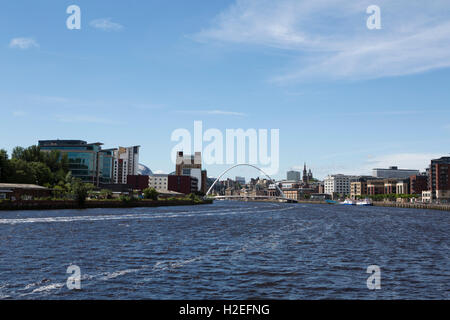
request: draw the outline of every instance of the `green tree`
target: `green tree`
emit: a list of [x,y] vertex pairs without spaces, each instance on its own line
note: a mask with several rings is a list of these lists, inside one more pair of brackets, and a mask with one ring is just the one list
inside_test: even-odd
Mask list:
[[44,184],[52,185],[53,183],[53,176],[51,171],[44,163],[38,162],[31,162],[26,164],[29,166],[29,167],[33,177],[33,183],[39,185],[46,185]]
[[72,192],[76,201],[78,202],[79,206],[83,206],[90,191],[91,191],[95,188],[92,184],[84,183],[81,180],[77,179],[72,179],[72,187],[71,185]]
[[100,192],[100,194],[101,198],[106,199],[110,199],[112,196],[112,191],[107,189],[102,189]]
[[9,174],[10,174],[9,169],[9,161],[7,151],[3,149],[1,149],[0,152],[0,182],[6,182],[6,180]]
[[155,188],[147,188],[143,190],[144,194],[144,197],[145,199],[158,200],[158,198],[159,194]]
[[9,161],[9,167],[10,171],[8,176],[6,180],[11,183],[35,184],[34,175],[31,167],[26,161],[19,159],[14,158]]

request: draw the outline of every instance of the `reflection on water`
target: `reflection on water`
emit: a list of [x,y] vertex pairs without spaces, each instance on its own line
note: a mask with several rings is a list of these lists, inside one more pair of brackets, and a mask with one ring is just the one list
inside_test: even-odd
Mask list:
[[[5,212],[0,212],[0,298],[29,299],[240,299],[270,298],[277,299],[392,299],[449,298],[449,239],[450,221],[448,212],[390,208],[264,203],[219,202],[208,206],[151,208]],[[73,291],[66,288],[67,267],[73,263],[81,268],[81,291]],[[366,287],[367,267],[374,264],[381,267],[381,290],[371,291]]]

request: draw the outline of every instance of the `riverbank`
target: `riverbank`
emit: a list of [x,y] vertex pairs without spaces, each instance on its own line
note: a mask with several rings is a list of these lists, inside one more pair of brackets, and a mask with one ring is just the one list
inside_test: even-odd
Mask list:
[[[435,204],[421,203],[408,203],[388,202],[374,201],[372,206],[384,207],[405,208],[416,209],[431,210],[450,211],[450,205]],[[322,201],[298,201],[298,203],[307,204],[327,204],[326,202]],[[338,205],[340,204],[335,204]]]
[[[433,210],[446,211],[450,211],[450,205],[437,204],[419,203],[408,203],[386,202],[373,202],[373,206],[383,207],[406,208],[414,209]],[[296,203],[303,204],[320,204],[325,205],[323,204],[334,205],[340,205],[338,204],[328,204],[327,202],[323,201],[300,200]],[[275,202],[279,203],[281,201],[275,200],[247,200],[244,202]]]
[[0,203],[0,211],[25,210],[45,210],[78,209],[107,208],[124,208],[147,207],[178,206],[188,206],[208,204],[212,204],[213,200],[203,200],[199,201],[191,200],[186,200],[148,200],[128,201],[128,202],[116,200],[96,201],[98,200],[87,200],[83,205],[79,205],[76,201],[58,200],[44,200],[22,201],[13,201],[15,202],[5,201]]
[[450,211],[450,205],[437,204],[417,203],[407,203],[387,202],[373,202],[374,206],[385,207],[409,208],[414,209],[436,210],[445,211]]

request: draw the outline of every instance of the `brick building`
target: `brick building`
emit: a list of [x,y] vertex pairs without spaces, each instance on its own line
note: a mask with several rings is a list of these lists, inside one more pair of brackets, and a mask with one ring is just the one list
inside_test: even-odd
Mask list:
[[194,177],[189,176],[177,175],[169,175],[168,178],[168,190],[181,193],[186,194],[196,193],[198,190],[198,179]]

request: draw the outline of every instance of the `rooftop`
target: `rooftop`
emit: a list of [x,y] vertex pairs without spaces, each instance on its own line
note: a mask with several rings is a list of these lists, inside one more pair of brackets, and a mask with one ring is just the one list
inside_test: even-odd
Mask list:
[[38,185],[30,184],[20,184],[4,183],[0,183],[0,189],[34,189],[43,190],[47,190],[49,189]]

